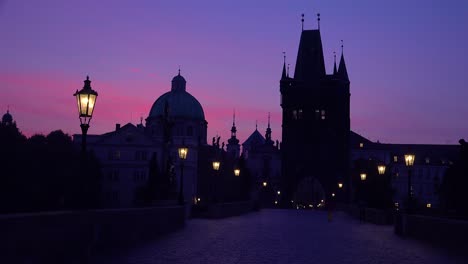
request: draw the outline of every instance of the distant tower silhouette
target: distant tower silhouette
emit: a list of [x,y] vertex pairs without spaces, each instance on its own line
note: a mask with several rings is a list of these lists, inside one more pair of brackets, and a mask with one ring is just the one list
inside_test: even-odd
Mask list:
[[236,130],[235,119],[235,111],[233,114],[233,121],[231,131],[231,136],[228,140],[227,148],[226,149],[228,154],[235,158],[239,158],[240,154],[240,146],[239,141],[236,136],[237,128]]
[[268,113],[268,125],[266,130],[265,139],[265,144],[269,145],[273,145],[274,143],[271,138],[272,131],[270,125],[270,113]]
[[6,126],[10,126],[14,125],[13,117],[12,116],[9,112],[9,109],[7,109],[7,112],[3,115],[2,120],[2,124]]
[[[282,202],[283,206],[289,205],[291,200],[301,202],[298,197],[299,189],[309,188],[305,193],[316,193],[321,190],[320,197],[310,199],[328,199],[335,190],[338,179],[346,179],[349,174],[349,145],[350,123],[350,85],[343,52],[342,53],[338,69],[334,66],[333,74],[326,74],[320,30],[302,30],[293,79],[285,73],[285,62],[283,62],[283,70],[281,75],[280,84],[282,115],[282,142],[281,146],[282,154]],[[310,187],[304,187],[304,182],[310,183]]]

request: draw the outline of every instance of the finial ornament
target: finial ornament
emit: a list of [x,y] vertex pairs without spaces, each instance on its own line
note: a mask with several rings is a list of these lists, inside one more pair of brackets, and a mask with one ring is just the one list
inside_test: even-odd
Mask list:
[[179,64],[178,71],[178,75],[180,75],[180,70],[181,72],[180,66]]
[[286,52],[283,51],[282,53],[283,53],[284,64],[285,64],[286,58]]
[[302,19],[301,18],[302,25],[302,32],[304,29],[304,13],[301,15]]
[[258,128],[258,121],[256,119],[255,123],[256,131]]
[[268,128],[270,128],[270,112],[268,112]]
[[343,40],[341,40],[341,46],[342,52],[343,54],[344,43],[343,45]]
[[233,126],[235,126],[235,108],[233,111]]
[[317,13],[318,28],[319,31],[320,29],[320,13]]
[[87,75],[86,78],[87,81],[89,81],[89,75]]
[[334,61],[336,65],[336,52],[334,51],[333,53],[334,57]]

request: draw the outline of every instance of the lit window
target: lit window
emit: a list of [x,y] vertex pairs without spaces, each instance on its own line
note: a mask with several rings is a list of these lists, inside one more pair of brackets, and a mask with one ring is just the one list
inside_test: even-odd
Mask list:
[[394,162],[398,162],[398,156],[394,156],[393,158]]
[[300,109],[298,111],[298,119],[302,119],[303,115],[303,111],[304,110]]
[[364,143],[360,143],[359,147],[360,145],[360,148],[362,148],[364,147]]
[[298,115],[297,110],[293,110],[292,113],[294,121],[295,120],[299,119],[298,118]]
[[326,116],[326,114],[325,110],[322,110],[321,113],[321,119],[324,120],[325,120]]
[[427,208],[431,208],[431,203],[427,203],[426,206]]
[[426,157],[425,161],[428,165],[430,162],[430,158],[428,157]]
[[320,111],[319,110],[315,110],[315,118],[318,119],[320,118]]

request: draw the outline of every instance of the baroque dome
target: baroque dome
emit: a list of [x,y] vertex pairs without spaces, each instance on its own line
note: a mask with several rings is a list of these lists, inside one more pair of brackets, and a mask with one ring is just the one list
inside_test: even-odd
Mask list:
[[205,120],[204,112],[202,107],[196,98],[186,91],[186,83],[185,79],[181,76],[179,71],[179,74],[172,79],[172,86],[171,91],[165,93],[158,98],[154,103],[149,113],[149,117],[159,117],[164,116],[165,112],[166,106],[167,105],[169,117],[187,118],[190,119]]
[[8,123],[12,123],[13,121],[12,115],[10,114],[8,110],[7,109],[7,113],[4,114],[2,118],[2,122],[5,124]]

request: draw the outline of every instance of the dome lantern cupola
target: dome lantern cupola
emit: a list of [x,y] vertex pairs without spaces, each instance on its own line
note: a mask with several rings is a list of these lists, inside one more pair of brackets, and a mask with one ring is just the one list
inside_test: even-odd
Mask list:
[[180,91],[186,91],[186,80],[180,74],[180,68],[179,70],[178,75],[173,78],[172,80],[172,84],[171,91],[177,92]]

